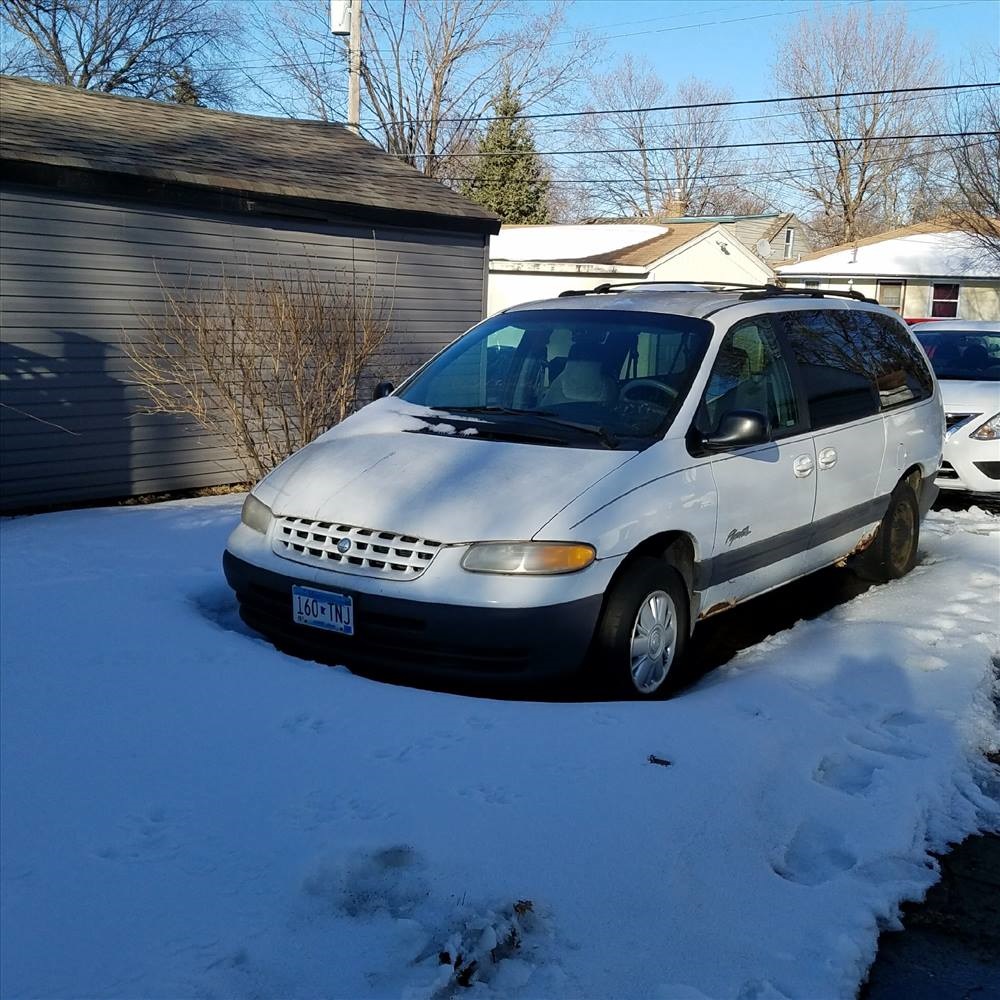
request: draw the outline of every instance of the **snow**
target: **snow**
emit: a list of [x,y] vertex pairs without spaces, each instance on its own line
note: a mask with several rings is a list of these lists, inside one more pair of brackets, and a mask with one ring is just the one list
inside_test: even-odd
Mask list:
[[749,648],[682,696],[662,704],[495,700],[392,686],[284,656],[241,626],[218,563],[241,496],[8,519],[2,525],[2,979],[4,997],[480,997],[818,998],[851,996],[873,958],[878,928],[895,924],[900,900],[919,897],[936,876],[927,852],[1000,820],[979,750],[998,744],[992,689],[1000,642],[1000,522],[977,510],[931,514],[914,572]]
[[985,261],[971,237],[960,231],[918,233],[838,250],[795,263],[777,266],[776,270],[781,276],[822,275],[851,276],[883,276],[887,275],[936,277],[996,278],[995,268]]
[[607,253],[640,243],[669,231],[669,227],[649,224],[595,224],[583,225],[504,226],[499,233],[490,238],[490,260],[539,261],[575,260],[599,254]]

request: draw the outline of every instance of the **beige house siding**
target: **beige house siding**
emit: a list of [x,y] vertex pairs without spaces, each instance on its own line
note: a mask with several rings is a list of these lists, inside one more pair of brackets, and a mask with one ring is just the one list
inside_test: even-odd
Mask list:
[[714,229],[644,265],[586,261],[491,261],[486,312],[491,315],[511,306],[531,301],[556,297],[563,291],[573,289],[591,289],[603,283],[658,281],[698,282],[703,281],[760,284],[773,280],[773,272],[761,261],[718,229]]
[[[934,284],[955,283],[959,284],[958,318],[971,320],[1000,321],[1000,280],[946,278],[904,278],[886,275],[882,281],[905,281],[903,316],[908,319],[918,319],[931,318],[932,290]],[[843,279],[831,278],[811,279],[798,276],[785,278],[783,283],[791,287],[802,287],[808,282],[817,280],[819,289],[832,289],[843,290],[851,288],[871,298],[877,298],[878,278]]]

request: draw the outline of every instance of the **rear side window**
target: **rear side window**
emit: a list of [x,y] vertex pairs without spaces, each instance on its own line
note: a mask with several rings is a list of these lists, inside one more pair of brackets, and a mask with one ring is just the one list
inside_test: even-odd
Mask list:
[[928,398],[933,390],[932,377],[909,332],[886,316],[858,311],[849,314],[860,339],[866,346],[866,358],[878,391],[881,409],[887,409]]
[[787,339],[802,376],[807,395],[813,429],[820,429],[874,415],[881,409],[875,382],[868,372],[866,352],[867,348],[854,325],[849,320],[852,313],[846,310],[789,311],[784,317]]
[[927,398],[932,393],[932,378],[908,332],[897,323],[883,315],[861,311],[828,310],[788,313],[785,318],[789,342],[805,382],[814,430],[863,418],[881,411]]

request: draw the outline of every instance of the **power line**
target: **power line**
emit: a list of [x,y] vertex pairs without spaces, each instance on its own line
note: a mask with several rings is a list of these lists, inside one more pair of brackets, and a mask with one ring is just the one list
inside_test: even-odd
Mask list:
[[[598,177],[548,178],[551,184],[583,184],[592,185],[611,184],[672,183],[687,180],[701,181],[714,180],[759,179],[771,179],[808,173],[814,173],[817,169],[812,165],[804,165],[800,167],[791,167],[773,171],[759,171],[747,170],[724,174],[700,174],[687,178],[677,176],[655,177],[643,178],[639,176],[625,177]],[[908,154],[908,158],[947,155],[945,150],[936,149]],[[435,177],[440,181],[452,183],[470,182],[476,179],[472,177]],[[868,165],[876,165],[897,162],[896,158],[880,158],[868,161]],[[963,144],[962,149],[985,145],[985,141]]]
[[[664,129],[676,127],[690,127],[706,124],[732,125],[740,123],[769,120],[800,115],[803,111],[818,114],[836,110],[845,111],[877,107],[888,104],[898,105],[926,99],[921,95],[907,97],[903,96],[883,102],[864,102],[837,107],[813,107],[769,114],[736,117],[653,123],[648,128],[653,129]],[[571,128],[557,126],[539,129],[534,132],[535,138],[560,134],[579,134]],[[614,130],[623,131],[627,126],[610,122],[596,125],[599,130]],[[972,86],[989,86],[976,84]],[[539,151],[544,155],[544,150]]]
[[[604,41],[699,28],[731,24],[792,15],[801,13],[808,14],[814,10],[810,7],[801,7],[790,10],[777,11],[749,16],[715,20],[684,25],[613,35],[598,36],[597,41]],[[960,2],[940,3],[918,8],[912,8],[910,13],[920,13],[940,9],[971,5],[977,0],[960,0]],[[868,0],[846,0],[841,5],[845,7],[862,5]],[[563,42],[553,42],[552,44],[567,44]],[[698,16],[696,13],[687,16]]]
[[[812,95],[800,95],[772,98],[725,100],[628,108],[539,113],[528,113],[506,116],[513,120],[530,120],[580,117],[590,115],[616,115],[651,112],[756,105],[766,105],[834,99],[849,97],[866,97],[883,95],[957,91],[979,88],[988,88],[1000,86],[1000,81],[990,82],[856,91],[836,92]],[[434,119],[439,123],[500,120],[502,116],[485,115]],[[408,119],[392,123],[398,125],[428,123],[429,119]]]
[[[769,147],[809,146],[819,144],[848,144],[869,142],[902,141],[922,139],[967,138],[994,135],[991,131],[975,132],[945,132],[882,136],[827,138],[732,143],[704,144],[652,147],[628,147],[612,149],[578,149],[546,151],[540,154],[547,157],[553,156],[572,155],[674,152]],[[449,152],[429,153],[417,152],[388,154],[400,157],[415,157],[430,158],[440,157],[479,158],[516,155],[518,150],[478,151],[468,152]]]

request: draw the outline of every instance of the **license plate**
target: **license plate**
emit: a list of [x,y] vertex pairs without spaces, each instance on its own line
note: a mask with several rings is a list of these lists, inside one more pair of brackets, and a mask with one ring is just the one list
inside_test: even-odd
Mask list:
[[329,630],[353,637],[354,632],[353,599],[349,596],[295,585],[292,589],[292,606],[293,619],[296,623]]

